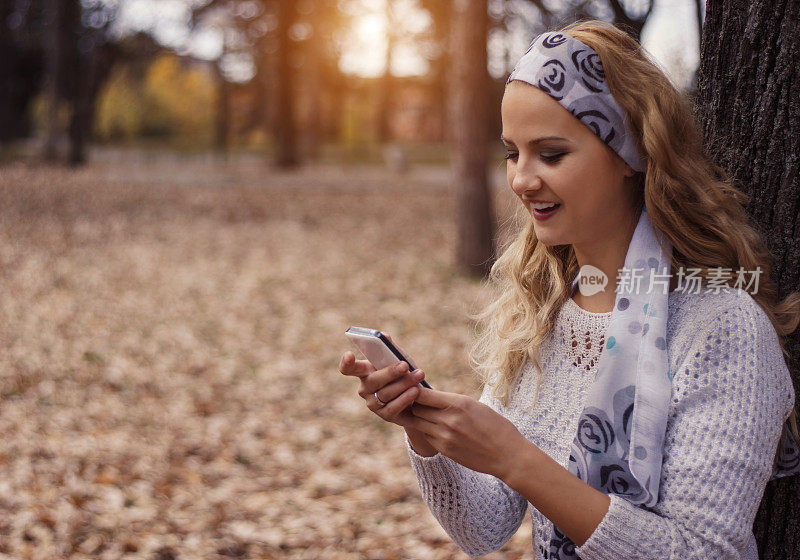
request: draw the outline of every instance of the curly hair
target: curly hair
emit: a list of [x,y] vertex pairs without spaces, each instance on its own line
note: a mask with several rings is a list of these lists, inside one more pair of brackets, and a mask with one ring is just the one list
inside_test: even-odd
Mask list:
[[[646,205],[651,223],[673,246],[671,266],[700,269],[703,281],[710,276],[709,269],[723,267],[733,270],[761,270],[758,289],[751,295],[768,316],[778,334],[782,351],[786,356],[785,337],[794,331],[800,322],[800,292],[794,292],[779,302],[775,284],[770,275],[772,257],[759,233],[749,222],[743,206],[749,197],[732,186],[726,171],[713,162],[704,147],[688,98],[676,89],[664,73],[635,39],[612,24],[597,20],[581,20],[559,30],[595,49],[600,57],[611,92],[618,103],[627,112],[640,151],[646,163],[646,169],[634,175],[632,183],[637,195]],[[571,245],[547,246],[537,240],[530,214],[525,213],[525,223],[518,226],[519,232],[491,268],[487,283],[496,289],[496,297],[481,311],[472,315],[479,328],[470,352],[470,361],[484,383],[492,383],[494,396],[507,405],[510,388],[517,378],[529,357],[539,373],[535,401],[543,378],[537,353],[553,328],[560,309],[570,295],[571,284],[578,273],[578,263]],[[796,413],[793,409],[790,423],[798,440]]]

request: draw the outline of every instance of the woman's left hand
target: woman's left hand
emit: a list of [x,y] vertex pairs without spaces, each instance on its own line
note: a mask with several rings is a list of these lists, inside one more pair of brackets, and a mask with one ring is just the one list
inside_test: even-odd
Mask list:
[[512,472],[514,459],[528,442],[511,422],[488,406],[464,395],[422,388],[411,409],[413,416],[412,427],[424,433],[430,444],[441,453],[468,468],[504,479],[507,473]]

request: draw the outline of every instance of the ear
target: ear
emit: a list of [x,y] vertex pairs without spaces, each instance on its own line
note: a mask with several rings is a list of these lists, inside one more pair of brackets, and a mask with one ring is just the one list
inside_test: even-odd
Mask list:
[[624,176],[628,177],[632,177],[636,173],[632,168],[631,166],[626,163],[625,165]]

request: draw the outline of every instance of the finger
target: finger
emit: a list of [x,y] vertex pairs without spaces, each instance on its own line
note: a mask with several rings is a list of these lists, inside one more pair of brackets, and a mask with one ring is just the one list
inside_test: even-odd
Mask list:
[[413,414],[408,422],[408,426],[422,432],[427,436],[435,437],[437,425],[423,418],[414,415]]
[[417,370],[406,375],[403,375],[374,392],[383,402],[388,402],[396,398],[407,389],[419,383],[424,377],[424,372]]
[[413,403],[420,389],[417,385],[408,388],[404,391],[401,394],[384,406],[377,410],[378,415],[385,419],[390,420],[398,416],[402,411]]
[[420,404],[439,409],[444,409],[454,405],[461,395],[454,393],[449,393],[426,388],[422,388],[419,395],[416,400]]
[[437,424],[441,422],[444,411],[439,408],[430,407],[419,403],[418,399],[411,408],[411,412],[414,416],[434,424]]
[[375,398],[374,394],[368,394],[368,395],[361,397],[365,399],[367,407],[371,412],[377,413],[386,406],[388,406],[388,401],[387,404],[382,404]]
[[398,363],[376,371],[362,378],[362,389],[365,394],[371,394],[408,372],[408,365],[404,362],[398,362]]
[[356,360],[354,352],[346,351],[341,358],[339,368],[340,373],[351,376],[364,377],[376,371],[372,364],[367,360]]

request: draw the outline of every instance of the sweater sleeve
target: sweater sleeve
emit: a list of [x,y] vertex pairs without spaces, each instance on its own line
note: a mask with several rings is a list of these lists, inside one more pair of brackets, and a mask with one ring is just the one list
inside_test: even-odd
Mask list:
[[[436,519],[452,539],[462,550],[473,558],[484,555],[499,549],[512,537],[520,526],[527,510],[527,500],[496,477],[471,470],[440,454],[429,457],[420,456],[412,448],[406,435],[406,443],[412,466],[423,498]],[[498,404],[490,395],[490,388],[484,388],[480,401],[500,412]]]
[[709,327],[695,337],[673,380],[672,403],[665,436],[664,453],[658,503],[651,508],[638,507],[612,494],[609,510],[589,538],[575,551],[584,560],[613,560],[628,558],[660,560],[717,559],[739,559],[746,556],[754,519],[766,485],[771,475],[773,462],[783,424],[793,407],[794,391],[774,328],[764,312],[747,293],[715,316]]

